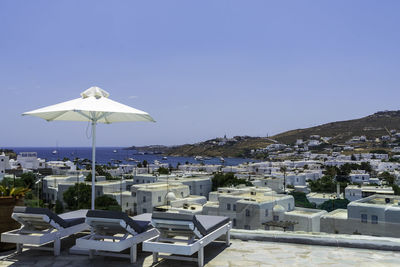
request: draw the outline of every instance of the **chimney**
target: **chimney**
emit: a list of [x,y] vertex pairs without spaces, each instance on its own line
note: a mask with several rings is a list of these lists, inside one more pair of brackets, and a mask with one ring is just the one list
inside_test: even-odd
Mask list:
[[341,184],[337,183],[337,199],[340,199],[340,185]]

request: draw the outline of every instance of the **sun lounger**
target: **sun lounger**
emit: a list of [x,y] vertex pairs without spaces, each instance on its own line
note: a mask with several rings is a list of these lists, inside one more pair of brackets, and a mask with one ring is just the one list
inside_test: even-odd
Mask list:
[[[204,247],[226,233],[226,244],[230,245],[230,235],[231,223],[228,217],[219,216],[197,215],[184,214],[161,212],[154,212],[152,216],[152,224],[161,234],[158,236],[143,242],[143,250],[153,252],[153,262],[156,263],[159,257],[169,259],[193,261],[198,262],[199,267],[204,265]],[[197,252],[197,258],[189,257]],[[166,253],[171,255],[159,254],[161,253]],[[184,255],[182,256],[173,256],[176,255]]]
[[[126,213],[114,211],[91,210],[87,212],[86,222],[92,229],[92,234],[83,237],[76,240],[76,248],[89,251],[89,257],[91,258],[95,255],[111,256],[115,257],[130,258],[131,263],[136,262],[137,254],[137,244],[153,237],[158,236],[158,231],[151,226],[151,214],[143,214],[133,217],[129,217]],[[120,253],[124,250],[130,248],[130,254],[128,255]]]
[[[1,234],[1,242],[17,243],[17,253],[21,253],[23,248],[33,248],[45,250],[52,250],[56,256],[60,254],[61,239],[76,233],[89,229],[89,226],[85,222],[85,217],[88,210],[82,210],[74,211],[58,215],[45,208],[36,208],[17,206],[13,209],[12,218],[21,224],[21,228],[7,232]],[[41,246],[48,243],[54,243],[53,248]]]

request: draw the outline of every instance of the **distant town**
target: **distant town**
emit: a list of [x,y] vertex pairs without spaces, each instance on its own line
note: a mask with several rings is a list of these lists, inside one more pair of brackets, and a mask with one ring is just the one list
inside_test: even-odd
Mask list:
[[[355,234],[390,237],[400,237],[400,232],[396,230],[400,225],[400,133],[396,130],[387,130],[388,134],[370,140],[365,136],[352,136],[342,145],[329,145],[331,137],[312,134],[306,139],[298,139],[291,145],[276,142],[250,151],[252,158],[268,158],[259,162],[252,162],[231,166],[225,165],[222,156],[219,164],[206,164],[204,156],[196,156],[197,163],[182,163],[175,167],[165,162],[136,162],[132,164],[109,164],[96,166],[96,208],[106,207],[112,209],[121,210],[131,215],[167,210],[185,214],[221,215],[229,217],[232,222],[233,228],[251,230],[259,229],[292,231],[321,232],[335,234]],[[59,213],[63,211],[89,207],[90,203],[91,166],[89,160],[76,160],[47,161],[38,157],[36,151],[28,151],[15,154],[11,151],[3,151],[0,157],[0,177],[2,185],[30,187],[32,191],[26,197],[27,205],[47,207]],[[225,137],[214,139],[215,145],[222,146],[238,140]],[[362,152],[357,148],[367,143],[375,145],[367,152]]]

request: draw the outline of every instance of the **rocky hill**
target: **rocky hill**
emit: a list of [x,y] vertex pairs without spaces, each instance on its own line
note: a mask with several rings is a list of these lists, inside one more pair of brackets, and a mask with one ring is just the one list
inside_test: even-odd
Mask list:
[[270,138],[264,137],[236,136],[230,139],[224,138],[217,138],[194,144],[187,144],[179,146],[171,147],[165,151],[165,154],[175,156],[193,156],[200,155],[198,156],[219,157],[250,157],[250,149],[256,149],[260,147],[265,147],[274,142]]
[[394,129],[399,131],[400,127],[400,110],[398,111],[383,111],[377,112],[372,115],[358,119],[343,121],[333,122],[309,128],[293,130],[278,134],[272,137],[270,137],[282,143],[288,144],[292,144],[298,139],[307,139],[312,135],[318,135],[326,137],[333,137],[330,141],[332,143],[343,143],[354,136],[365,136],[370,140],[384,135],[388,135],[388,131]]
[[381,111],[371,115],[358,119],[343,121],[333,122],[309,128],[292,130],[278,134],[269,138],[265,137],[236,136],[232,138],[217,138],[194,144],[187,144],[173,147],[157,146],[142,147],[138,150],[147,151],[157,151],[166,155],[179,156],[191,156],[228,157],[251,157],[250,150],[254,149],[263,148],[273,143],[294,144],[297,139],[307,140],[312,135],[318,135],[322,137],[331,137],[328,143],[335,144],[343,144],[354,136],[365,136],[369,140],[373,140],[384,135],[390,135],[390,131],[393,130],[400,132],[400,110],[398,111]]

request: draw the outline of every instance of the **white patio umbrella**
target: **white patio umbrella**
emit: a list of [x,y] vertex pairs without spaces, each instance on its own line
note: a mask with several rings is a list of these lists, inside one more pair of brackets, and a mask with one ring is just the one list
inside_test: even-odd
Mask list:
[[64,102],[39,109],[23,113],[22,115],[30,115],[39,117],[49,121],[90,121],[92,126],[92,192],[91,209],[94,209],[95,189],[95,164],[96,142],[96,123],[103,123],[108,124],[116,122],[145,121],[156,122],[148,113],[122,104],[109,99],[109,93],[98,87],[91,87],[82,93],[80,98]]

